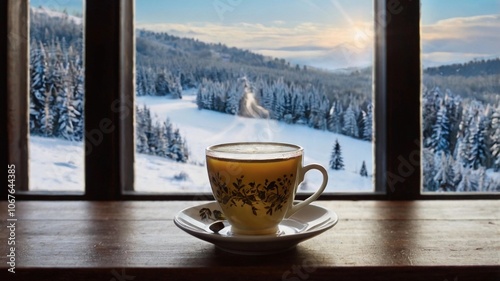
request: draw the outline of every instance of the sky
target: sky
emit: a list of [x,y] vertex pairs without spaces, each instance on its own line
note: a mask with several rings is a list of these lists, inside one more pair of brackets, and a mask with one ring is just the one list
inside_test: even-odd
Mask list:
[[[265,55],[287,59],[294,63],[306,64],[329,69],[366,66],[372,64],[373,40],[373,1],[368,0],[183,0],[136,0],[136,27],[165,32],[184,37],[196,38],[202,41],[213,43],[220,43],[253,51]],[[500,57],[500,0],[421,0],[422,59],[424,67],[449,63],[469,61],[478,58]],[[32,5],[40,5],[55,8],[65,7],[69,12],[81,10],[82,0],[31,0]]]
[[[136,22],[138,27],[160,31],[166,31],[176,35],[196,38],[203,41],[215,43],[221,42],[229,45],[252,50],[258,53],[275,57],[283,57],[295,63],[306,64],[329,69],[366,66],[371,65],[373,58],[373,1],[363,0],[209,0],[174,1],[154,0],[136,0]],[[459,62],[463,62],[479,58],[500,57],[500,0],[421,0],[422,59],[424,67]]]
[[500,0],[422,0],[421,19],[422,55],[422,59],[424,66],[431,66],[459,62],[469,61],[475,59],[500,57]]
[[159,31],[166,31],[175,35],[191,37],[210,43],[221,43],[246,49],[265,55],[287,59],[294,63],[311,65],[321,68],[341,68],[353,65],[360,66],[368,66],[372,63],[373,13],[373,2],[365,0],[318,0],[314,1],[302,0],[203,0],[179,1],[173,6],[161,0],[136,0],[136,27]]

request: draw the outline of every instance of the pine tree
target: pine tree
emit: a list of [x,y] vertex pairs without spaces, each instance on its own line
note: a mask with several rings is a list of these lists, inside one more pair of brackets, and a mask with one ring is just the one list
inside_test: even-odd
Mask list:
[[185,142],[184,141],[180,135],[179,129],[175,129],[175,130],[173,134],[173,138],[169,144],[169,158],[170,158],[178,162],[182,162],[183,163],[187,162],[187,156],[184,151],[186,151],[184,146]]
[[452,168],[454,177],[452,181],[453,183],[453,187],[452,191],[456,191],[456,188],[462,179],[463,170],[466,169],[459,161],[454,161],[454,164]]
[[303,105],[304,111],[303,109],[304,115],[304,119],[303,117],[304,123],[305,124],[307,124],[311,114],[311,110],[312,94],[307,88],[305,88],[301,91],[303,92],[302,97],[303,95]]
[[436,122],[436,118],[437,112],[439,108],[439,105],[442,99],[442,94],[438,87],[429,90],[424,87],[422,97],[422,102],[423,134],[424,139],[428,139],[432,135],[433,131],[433,127]]
[[487,192],[493,190],[490,190],[490,181],[491,181],[486,175],[486,170],[484,167],[480,167],[476,172],[477,182],[477,191]]
[[[153,139],[152,132],[152,123],[151,114],[149,109],[145,104],[141,112],[141,118],[140,122],[141,132],[139,141],[144,143],[141,143],[142,147],[141,148],[142,152],[146,154],[152,154],[156,146]],[[152,145],[153,147],[150,146]]]
[[176,76],[171,78],[171,84],[170,93],[172,98],[177,99],[182,99],[182,88],[181,84],[180,77]]
[[273,87],[266,83],[265,82],[264,87],[262,90],[262,106],[266,109],[271,112],[272,111],[273,99],[274,99],[273,92]]
[[423,181],[423,186],[425,191],[435,191],[439,188],[436,186],[436,182],[434,181],[434,177],[436,173],[435,160],[435,156],[433,152],[428,148],[423,146],[422,151],[422,159]]
[[54,129],[57,124],[57,117],[55,113],[55,110],[56,106],[54,106],[54,102],[55,98],[51,95],[47,95],[46,97],[46,101],[44,107],[44,114],[42,115],[40,131],[42,136],[47,137],[53,137],[55,129]]
[[30,132],[36,134],[41,134],[42,119],[45,119],[45,111],[46,89],[47,64],[46,59],[45,50],[42,44],[37,44],[35,40],[31,45],[30,66],[31,64],[30,73],[30,80],[31,84],[30,91]]
[[[164,124],[165,129],[164,132],[164,137],[170,148],[170,145],[173,141],[174,138],[173,133],[174,131],[172,123],[171,123],[169,118],[167,118]],[[167,155],[169,154],[168,152]]]
[[462,101],[460,97],[455,95],[448,89],[445,92],[444,102],[447,109],[447,114],[449,119],[450,129],[450,152],[453,153],[455,148],[457,144],[458,133],[460,125],[462,110]]
[[57,115],[58,119],[57,122],[57,126],[54,135],[61,138],[68,140],[75,140],[74,135],[75,133],[73,125],[77,122],[77,116],[76,111],[72,103],[72,97],[69,95],[67,86],[63,86],[60,90],[57,97]]
[[355,114],[354,109],[352,104],[351,103],[345,112],[344,111],[344,116],[343,121],[344,119],[344,124],[342,130],[342,131],[345,135],[357,138],[359,137],[359,129],[357,123],[357,119]]
[[72,66],[72,94],[73,98],[70,105],[74,108],[75,119],[73,120],[74,136],[74,140],[79,141],[83,140],[84,136],[84,88],[83,69],[79,64],[79,58]]
[[368,174],[366,166],[365,161],[363,161],[362,164],[360,172],[360,175],[363,177],[368,177]]
[[441,151],[439,154],[442,157],[439,159],[439,163],[436,163],[437,171],[433,179],[441,191],[451,191],[454,187],[454,180],[455,178],[453,166],[453,159]]
[[46,86],[46,91],[41,120],[40,132],[42,136],[51,137],[54,135],[55,128],[58,120],[57,113],[56,98],[58,94],[62,88],[61,65],[57,61],[53,61],[49,66],[48,70],[48,74]]
[[146,93],[145,85],[146,81],[145,80],[143,67],[137,66],[136,67],[136,96],[144,96]]
[[468,162],[471,146],[469,142],[470,137],[471,133],[471,129],[473,126],[473,118],[474,120],[473,113],[468,109],[464,109],[461,121],[458,128],[456,145],[454,153],[455,160],[464,167],[468,166]]
[[149,150],[146,152],[151,155],[156,155],[156,151],[158,146],[158,137],[155,133],[153,122],[149,108],[147,108],[145,112],[146,122],[146,127],[145,131],[147,139],[147,143]]
[[272,119],[279,120],[283,120],[284,115],[285,111],[285,97],[288,91],[285,83],[283,77],[280,77],[273,85],[273,99],[272,106],[270,110],[270,114]]
[[492,114],[491,123],[491,144],[490,149],[493,161],[493,165],[495,173],[500,171],[500,104],[499,104]]
[[213,83],[207,80],[207,84],[204,92],[202,93],[203,97],[203,101],[204,107],[205,109],[212,110],[213,108],[213,99],[214,95],[213,90],[213,86],[212,88]]
[[157,145],[155,150],[154,155],[161,157],[165,157],[168,153],[168,142],[166,138],[165,137],[165,131],[164,124],[160,124],[160,122],[156,120],[153,130],[157,141],[156,143]]
[[248,87],[248,82],[246,78],[247,77],[244,77],[239,79],[229,87],[229,89],[227,93],[226,106],[225,112],[229,114],[236,115],[238,114],[241,99],[243,96],[247,87]]
[[336,140],[333,148],[330,160],[330,168],[334,170],[343,170],[344,168],[343,158],[342,155],[341,151],[341,147],[338,141],[339,140]]
[[147,154],[149,150],[148,146],[147,145],[147,138],[145,134],[137,134],[136,132],[136,152],[138,153]]
[[310,87],[309,92],[309,96],[308,94],[309,100],[310,110],[308,118],[308,123],[307,123],[309,127],[315,128],[319,125],[320,113],[321,101],[320,103],[319,95],[317,92],[315,87]]
[[71,61],[68,61],[67,67],[62,74],[63,83],[57,94],[55,105],[56,109],[55,111],[57,119],[55,120],[56,124],[54,136],[69,140],[81,141],[83,138],[83,129],[84,125],[83,112],[83,78],[82,70],[77,67],[79,60],[78,56],[74,56]]
[[333,103],[329,113],[328,126],[328,130],[335,133],[341,133],[342,131],[342,120],[343,112],[342,105],[337,101],[333,102]]
[[145,129],[146,128],[145,107],[143,108],[136,106],[136,152],[139,153],[146,153],[149,151]]
[[294,109],[293,116],[296,123],[303,124],[305,123],[305,115],[304,100],[303,96],[296,93],[294,93]]
[[461,181],[458,183],[456,191],[461,192],[468,192],[477,191],[477,181],[474,174],[470,168],[465,168],[463,171]]
[[181,162],[186,163],[188,161],[189,157],[189,151],[187,143],[185,139],[183,137],[182,142],[182,152],[183,158]]
[[213,104],[214,110],[220,112],[224,112],[226,108],[226,90],[224,86],[224,84],[218,82],[213,85],[213,91],[215,96],[213,100]]
[[167,75],[166,71],[159,71],[156,75],[155,88],[155,92],[157,96],[165,96],[168,94],[170,94],[169,82],[167,79]]
[[290,93],[288,91],[286,94],[285,92],[283,99],[284,97],[283,108],[283,116],[290,115],[291,117],[292,111],[292,98]]
[[203,84],[198,88],[197,92],[196,101],[197,106],[199,110],[204,109],[203,94],[204,88]]
[[464,134],[465,132],[462,130],[463,126],[463,121],[462,119],[459,125],[458,124],[458,129],[457,133],[455,146],[454,146],[452,154],[453,158],[456,159],[456,162],[461,163],[462,163],[462,159],[460,157],[461,152],[463,148]]
[[447,114],[447,110],[446,106],[442,105],[437,113],[437,117],[435,125],[433,127],[433,132],[430,141],[430,148],[435,152],[442,152],[447,155],[451,154],[450,153],[450,125],[449,120]]
[[329,113],[330,103],[326,95],[322,95],[319,108],[318,115],[318,120],[315,126],[315,128],[317,128],[321,130],[327,130]]
[[156,74],[153,70],[153,69],[149,67],[144,69],[143,70],[143,87],[144,95],[148,95],[152,96],[156,95],[156,81],[155,83]]
[[481,166],[485,166],[489,151],[485,140],[486,136],[486,127],[487,122],[484,117],[475,122],[472,132],[469,138],[470,150],[468,157],[468,166],[474,169],[478,169]]
[[373,131],[373,124],[372,120],[373,120],[372,110],[372,106],[373,105],[369,104],[366,112],[364,111],[362,112],[363,118],[363,126],[362,137],[363,139],[368,141],[372,141]]
[[272,118],[276,120],[283,120],[284,116],[285,95],[284,91],[282,91],[278,89],[274,94],[275,98],[273,103],[273,107],[271,113]]

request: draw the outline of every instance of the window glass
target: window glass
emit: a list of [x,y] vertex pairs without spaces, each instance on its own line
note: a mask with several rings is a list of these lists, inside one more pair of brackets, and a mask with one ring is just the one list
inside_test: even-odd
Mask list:
[[30,53],[29,132],[30,190],[84,191],[84,147],[83,143],[84,133],[84,82],[82,4],[81,0],[52,1],[48,0],[30,0]]
[[445,0],[441,1],[422,0],[421,25],[423,77],[422,94],[422,114],[423,148],[422,152],[423,192],[500,192],[500,32],[500,1],[467,1]]
[[[256,141],[284,142],[297,144],[305,148],[304,164],[316,162],[328,168],[330,179],[327,192],[344,192],[373,191],[373,133],[372,71],[373,49],[373,5],[366,1],[300,1],[296,0],[262,1],[168,1],[136,0],[136,145],[135,190],[158,192],[211,192],[206,171],[204,149],[210,145],[229,142]],[[321,181],[321,177],[313,173],[308,176],[298,192],[313,192]]]

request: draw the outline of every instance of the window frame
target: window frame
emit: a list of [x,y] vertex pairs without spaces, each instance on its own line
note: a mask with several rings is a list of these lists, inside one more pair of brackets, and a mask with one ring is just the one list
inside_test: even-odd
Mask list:
[[[16,183],[18,199],[37,200],[213,200],[211,194],[146,194],[133,191],[134,175],[134,118],[135,54],[134,1],[124,0],[112,1],[86,0],[84,16],[85,52],[85,193],[28,191],[28,126],[29,68],[24,66],[29,65],[29,0],[1,0],[0,11],[4,14],[0,18],[0,87],[6,94],[1,97],[0,130],[7,133],[0,135],[2,165],[16,164]],[[321,195],[322,200],[403,200],[426,199],[499,199],[500,193],[422,194],[421,189],[421,151],[420,106],[421,92],[420,35],[420,1],[404,0],[375,0],[375,59],[374,63],[375,141],[375,193],[338,193]],[[102,134],[102,140],[96,145],[88,136]],[[7,198],[7,189],[2,189],[3,198]],[[298,199],[304,199],[308,195],[298,195]]]

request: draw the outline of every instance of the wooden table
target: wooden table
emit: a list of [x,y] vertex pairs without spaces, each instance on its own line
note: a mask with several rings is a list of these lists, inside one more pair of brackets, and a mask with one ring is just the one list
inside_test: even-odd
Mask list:
[[198,201],[128,201],[120,202],[50,201],[25,201],[16,203],[15,253],[16,261],[15,275],[7,271],[8,238],[11,233],[7,227],[7,202],[0,202],[0,215],[4,223],[1,230],[0,280],[103,280],[107,281],[156,280],[432,280],[440,281],[500,280],[500,201],[490,200],[472,201],[414,201],[410,202],[380,201],[320,201],[315,204],[330,208],[338,213],[340,220],[335,227],[316,237],[301,243],[292,251],[268,256],[240,256],[224,252],[205,242],[192,237],[176,227],[171,219],[180,209],[202,203]]

